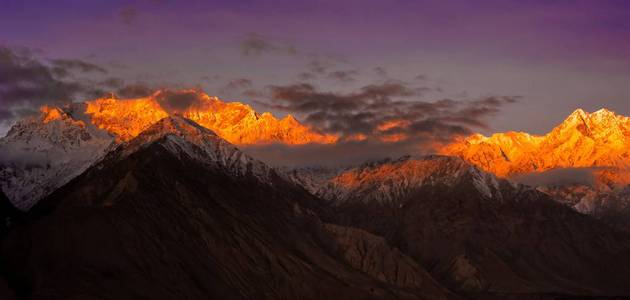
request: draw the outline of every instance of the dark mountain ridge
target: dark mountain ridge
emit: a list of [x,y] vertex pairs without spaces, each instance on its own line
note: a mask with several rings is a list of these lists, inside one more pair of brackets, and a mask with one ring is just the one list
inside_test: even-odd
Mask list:
[[[357,233],[352,240],[326,226],[319,216],[330,214],[318,199],[247,157],[235,152],[233,146],[181,119],[168,118],[155,125],[144,134],[117,149],[83,174],[41,201],[31,210],[25,224],[16,227],[2,243],[2,255],[12,286],[22,299],[59,299],[82,298],[115,299],[312,299],[332,298],[367,299],[443,299],[456,297],[438,285],[422,267],[413,265],[398,275],[398,267],[413,261],[392,248],[377,242],[367,233]],[[370,272],[350,261],[343,251],[357,243],[370,246],[376,255],[357,254],[359,258],[384,267],[377,272]]]

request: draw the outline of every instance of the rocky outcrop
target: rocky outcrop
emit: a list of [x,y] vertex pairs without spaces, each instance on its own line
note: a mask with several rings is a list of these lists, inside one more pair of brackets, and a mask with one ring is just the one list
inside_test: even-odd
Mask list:
[[384,238],[372,234],[360,229],[341,226],[333,224],[324,224],[326,230],[332,234],[336,242],[336,249],[340,254],[352,267],[361,271],[383,282],[404,288],[420,291],[424,297],[433,298],[439,298],[448,295],[453,298],[457,298],[438,284],[425,269],[412,259],[401,252],[397,249],[390,246]]

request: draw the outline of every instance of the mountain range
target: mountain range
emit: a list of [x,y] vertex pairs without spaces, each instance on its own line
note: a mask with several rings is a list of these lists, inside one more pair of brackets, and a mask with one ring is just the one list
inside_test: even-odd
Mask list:
[[[289,115],[282,119],[276,119],[270,112],[259,114],[251,106],[238,102],[224,102],[217,98],[195,90],[181,90],[164,95],[168,91],[158,91],[145,98],[121,99],[105,98],[87,101],[84,113],[90,116],[92,123],[124,141],[131,139],[154,123],[169,115],[179,115],[192,120],[213,131],[224,139],[235,144],[260,144],[276,142],[293,145],[312,143],[333,143],[337,141],[337,136],[320,133],[298,122],[293,116]],[[182,108],[176,107],[169,103],[183,98],[188,105]],[[176,100],[167,100],[171,98]]]
[[[43,107],[40,114],[17,122],[0,142],[0,219],[0,297],[4,299],[323,299],[575,299],[605,297],[630,297],[630,236],[622,203],[626,193],[624,179],[626,118],[604,110],[590,114],[578,110],[546,136],[511,133],[463,138],[441,149],[440,155],[410,156],[371,161],[354,167],[275,168],[242,152],[237,145],[276,142],[294,144],[338,142],[336,136],[316,132],[289,116],[280,120],[239,103],[227,103],[196,91],[176,91],[176,95],[195,95],[193,104],[183,108],[169,106],[162,91],[141,99],[103,98],[63,107]],[[593,183],[560,183],[532,186],[516,182],[523,176],[535,176],[563,168],[587,168],[593,175]]]
[[13,126],[5,137],[0,139],[0,186],[15,205],[22,209],[28,209],[39,200],[81,173],[90,165],[101,158],[118,144],[131,140],[156,122],[170,115],[188,118],[211,130],[224,139],[234,144],[262,144],[274,142],[288,144],[323,143],[332,143],[337,140],[337,136],[321,134],[303,125],[289,115],[280,121],[268,113],[258,114],[250,106],[236,102],[224,102],[215,97],[193,90],[174,91],[175,96],[190,97],[195,100],[184,110],[171,110],[167,112],[163,91],[158,91],[148,97],[128,99],[103,98],[69,105],[65,107],[42,107],[39,114],[19,121]]
[[579,108],[568,117],[559,125],[545,135],[533,135],[522,132],[514,132],[498,133],[488,137],[478,134],[463,138],[442,148],[440,152],[446,155],[458,156],[485,171],[510,179],[534,178],[532,184],[555,199],[571,206],[580,212],[593,215],[625,228],[630,228],[630,199],[627,187],[630,182],[630,118],[619,115],[605,108],[590,114]]

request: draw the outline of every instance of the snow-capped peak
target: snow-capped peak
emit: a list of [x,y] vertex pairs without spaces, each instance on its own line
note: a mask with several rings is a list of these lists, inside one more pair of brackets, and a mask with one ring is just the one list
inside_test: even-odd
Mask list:
[[135,138],[122,145],[122,156],[127,156],[154,143],[158,143],[175,155],[188,157],[200,163],[221,167],[236,176],[252,175],[262,179],[267,179],[273,170],[261,162],[245,154],[236,147],[220,137],[210,130],[201,126],[193,121],[179,116],[170,116],[162,119],[148,128]]
[[41,110],[39,115],[20,120],[13,126],[5,137],[0,140],[0,186],[14,205],[23,210],[28,209],[39,200],[63,185],[82,172],[94,162],[104,155],[113,142],[113,138],[106,133],[87,123],[73,116],[62,108],[44,106]]
[[[355,201],[385,203],[392,203],[398,200],[404,199],[406,195],[422,187],[440,185],[452,186],[464,180],[470,180],[474,187],[482,195],[487,198],[493,198],[498,187],[498,180],[492,175],[484,172],[456,157],[431,155],[417,158],[406,156],[396,159],[391,159],[369,162],[357,167],[339,171],[338,173],[330,175],[327,180],[323,180],[319,177],[307,172],[305,176],[292,173],[293,180],[307,187],[313,193],[336,204],[340,204],[349,201]],[[317,181],[308,181],[315,177]]]

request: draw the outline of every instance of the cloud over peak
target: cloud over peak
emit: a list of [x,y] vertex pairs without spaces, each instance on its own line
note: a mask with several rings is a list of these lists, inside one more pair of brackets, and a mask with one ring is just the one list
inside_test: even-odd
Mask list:
[[[470,132],[470,127],[486,127],[486,118],[498,112],[502,106],[516,102],[517,97],[485,97],[480,99],[466,100],[441,99],[432,101],[418,100],[429,88],[411,86],[402,82],[390,81],[388,82],[365,85],[354,92],[344,93],[322,91],[310,83],[300,83],[281,86],[277,85],[270,86],[270,101],[267,105],[272,108],[298,114],[304,115],[306,122],[325,131],[350,136],[358,134],[380,138],[390,134],[401,134],[407,138],[426,138],[426,134],[435,134],[434,130],[438,130],[440,135],[447,139],[456,134],[465,134]],[[393,120],[399,126],[390,126],[385,130],[377,130]]]
[[295,46],[277,41],[267,36],[265,36],[255,32],[252,32],[245,35],[245,37],[241,40],[240,45],[241,54],[245,56],[259,56],[270,53],[277,54],[296,55],[298,51]]

